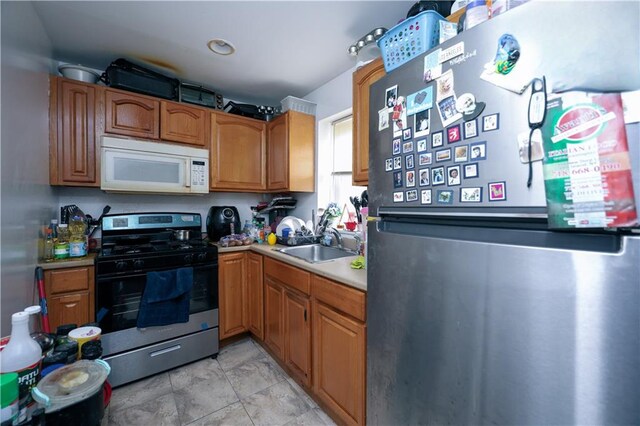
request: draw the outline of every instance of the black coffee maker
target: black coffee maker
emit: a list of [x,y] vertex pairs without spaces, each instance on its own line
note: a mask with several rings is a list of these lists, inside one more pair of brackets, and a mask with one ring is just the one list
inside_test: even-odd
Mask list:
[[209,240],[216,243],[221,237],[241,232],[241,226],[239,214],[237,208],[233,206],[212,206],[209,210],[206,222],[207,232]]

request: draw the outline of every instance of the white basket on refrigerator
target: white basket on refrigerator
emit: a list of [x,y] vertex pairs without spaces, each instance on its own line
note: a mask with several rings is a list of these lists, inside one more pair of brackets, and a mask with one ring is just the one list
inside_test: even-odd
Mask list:
[[286,110],[291,110],[300,112],[311,115],[315,115],[316,109],[316,104],[312,102],[302,99],[291,96],[288,96],[281,101],[282,109],[283,114]]

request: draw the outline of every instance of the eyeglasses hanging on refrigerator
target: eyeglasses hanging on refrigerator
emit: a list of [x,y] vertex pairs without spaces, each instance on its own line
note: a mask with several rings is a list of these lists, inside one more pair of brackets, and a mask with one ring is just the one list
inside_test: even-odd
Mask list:
[[534,78],[531,83],[532,90],[528,110],[528,120],[530,131],[527,150],[528,168],[528,174],[527,187],[530,188],[532,184],[533,167],[532,162],[532,147],[534,134],[537,130],[541,140],[542,136],[541,130],[546,114],[546,103],[547,99],[546,90],[546,79],[544,75],[542,79],[538,78]]

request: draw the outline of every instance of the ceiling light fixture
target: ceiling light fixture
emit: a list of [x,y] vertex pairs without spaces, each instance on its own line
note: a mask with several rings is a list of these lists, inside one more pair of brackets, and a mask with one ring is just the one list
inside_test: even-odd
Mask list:
[[213,39],[207,42],[208,48],[213,52],[220,55],[224,55],[224,56],[233,54],[236,50],[235,46],[234,46],[229,42],[225,40],[221,39]]

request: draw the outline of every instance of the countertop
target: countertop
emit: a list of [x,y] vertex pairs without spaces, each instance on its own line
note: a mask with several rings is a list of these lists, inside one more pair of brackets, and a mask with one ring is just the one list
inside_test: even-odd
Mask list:
[[[366,292],[367,290],[367,272],[363,269],[351,269],[350,264],[357,256],[351,256],[322,263],[311,263],[279,252],[274,250],[288,247],[283,245],[254,244],[247,246],[223,247],[219,247],[220,254],[238,251],[245,251],[250,250],[262,255],[268,256],[275,259],[292,265],[313,273]],[[75,259],[56,260],[51,262],[41,262],[36,265],[46,270],[69,268],[87,266],[93,266],[98,253],[91,253],[86,257]]]
[[363,291],[367,292],[367,271],[364,269],[351,269],[350,264],[357,256],[351,256],[322,263],[311,263],[274,250],[288,247],[284,245],[251,244],[247,246],[219,247],[219,253],[221,254],[238,251],[243,251],[250,250],[255,252],[295,266],[310,272]]
[[40,267],[44,270],[50,270],[57,269],[78,267],[87,266],[93,266],[97,255],[97,253],[89,253],[86,257],[78,258],[71,258],[60,260],[55,260],[51,262],[47,262],[41,261],[36,266]]

